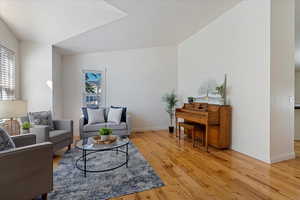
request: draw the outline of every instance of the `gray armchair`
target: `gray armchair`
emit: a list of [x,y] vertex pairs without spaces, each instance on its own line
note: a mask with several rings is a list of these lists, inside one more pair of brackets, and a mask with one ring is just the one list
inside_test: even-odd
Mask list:
[[49,126],[35,125],[30,129],[31,133],[35,134],[37,139],[37,143],[45,142],[48,141],[53,143],[53,152],[57,152],[56,151],[65,147],[68,147],[68,151],[71,147],[72,142],[73,144],[73,121],[71,120],[53,120],[54,126],[54,130],[50,130]]
[[47,142],[39,144],[36,144],[36,136],[32,134],[28,134],[24,135],[11,137],[16,145],[16,148],[0,152],[0,177],[1,199],[11,199],[26,200],[34,198],[42,194],[42,199],[47,199],[47,195],[53,188],[53,162],[52,164],[53,147],[51,143]]

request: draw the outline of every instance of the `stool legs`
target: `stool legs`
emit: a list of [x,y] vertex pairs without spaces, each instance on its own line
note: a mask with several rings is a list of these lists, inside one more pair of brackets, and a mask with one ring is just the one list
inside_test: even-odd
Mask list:
[[178,128],[178,132],[179,142],[181,138],[181,136],[180,138],[181,134],[181,126],[179,124]]
[[193,127],[192,132],[192,137],[193,147],[195,147],[195,131]]

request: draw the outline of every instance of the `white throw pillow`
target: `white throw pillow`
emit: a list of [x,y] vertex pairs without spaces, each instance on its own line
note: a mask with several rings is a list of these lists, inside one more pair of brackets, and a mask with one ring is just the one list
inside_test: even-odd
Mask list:
[[102,123],[105,122],[104,113],[104,109],[93,109],[87,108],[88,118],[88,124]]
[[110,108],[109,110],[108,117],[108,121],[111,122],[116,122],[114,123],[120,124],[122,114],[122,110],[124,109],[120,108]]

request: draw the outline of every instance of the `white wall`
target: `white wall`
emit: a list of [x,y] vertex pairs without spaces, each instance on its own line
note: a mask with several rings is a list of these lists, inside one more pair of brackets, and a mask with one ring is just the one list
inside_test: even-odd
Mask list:
[[217,19],[199,32],[179,45],[178,52],[178,90],[185,100],[187,96],[198,96],[198,90],[204,81],[211,79],[222,81],[225,73],[228,75],[228,99],[233,108],[232,119],[232,149],[269,163],[270,150],[269,145],[270,140],[269,136],[270,100],[269,94],[270,52],[270,1],[266,0],[249,0],[242,2]]
[[[296,71],[295,76],[295,103],[300,104],[300,72],[298,71]],[[296,110],[295,111],[295,132],[294,139],[296,140],[300,140],[300,110],[298,109]]]
[[62,71],[63,73],[62,66],[62,57],[59,52],[59,50],[55,47],[53,47],[52,50],[52,71],[53,91],[53,101],[52,99],[53,105],[53,115],[55,119],[62,119],[63,117],[63,98]]
[[144,49],[110,52],[105,52],[68,56],[63,56],[63,76],[64,118],[70,118],[74,120],[76,133],[78,135],[78,121],[81,115],[81,98],[82,70],[103,70],[107,69],[106,77],[107,81],[107,105],[120,105],[127,106],[133,120],[133,126],[134,130],[146,130],[165,129],[168,125],[168,115],[165,113],[161,98],[164,93],[169,92],[173,89],[176,89],[177,79],[177,48],[172,46],[160,47]]
[[19,98],[20,98],[20,75],[19,52],[19,42],[12,32],[10,31],[8,26],[0,19],[0,44],[13,51],[16,53],[16,97]]
[[28,112],[37,111],[48,110],[52,110],[52,90],[47,86],[47,81],[52,81],[52,46],[33,42],[29,41],[22,41],[20,45],[21,59],[21,67],[22,65],[21,74],[21,90],[22,98],[28,102]]
[[178,90],[184,99],[189,95],[197,96],[197,92],[201,84],[209,79],[222,80],[223,74],[228,73],[228,93],[229,103],[233,106],[232,143],[232,149],[267,162],[276,162],[288,159],[294,158],[293,138],[294,132],[294,110],[293,106],[294,88],[294,21],[295,0],[250,0],[242,2],[196,34],[179,45],[178,56]]
[[295,0],[272,0],[271,10],[271,80],[270,78],[271,94],[271,136],[270,145],[271,149],[270,154],[271,158],[271,162],[276,162],[287,159],[291,159],[295,157],[294,148],[294,104],[293,100],[294,96],[295,74],[295,61],[294,57],[295,47]]

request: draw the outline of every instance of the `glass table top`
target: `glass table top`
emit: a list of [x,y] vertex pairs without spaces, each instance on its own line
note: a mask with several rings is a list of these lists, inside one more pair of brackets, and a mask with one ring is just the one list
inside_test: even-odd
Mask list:
[[128,144],[129,142],[129,141],[128,137],[121,137],[117,136],[117,138],[115,142],[108,144],[100,144],[94,143],[94,142],[93,138],[86,138],[76,142],[76,148],[83,150],[90,151],[101,151],[108,150],[124,146]]

